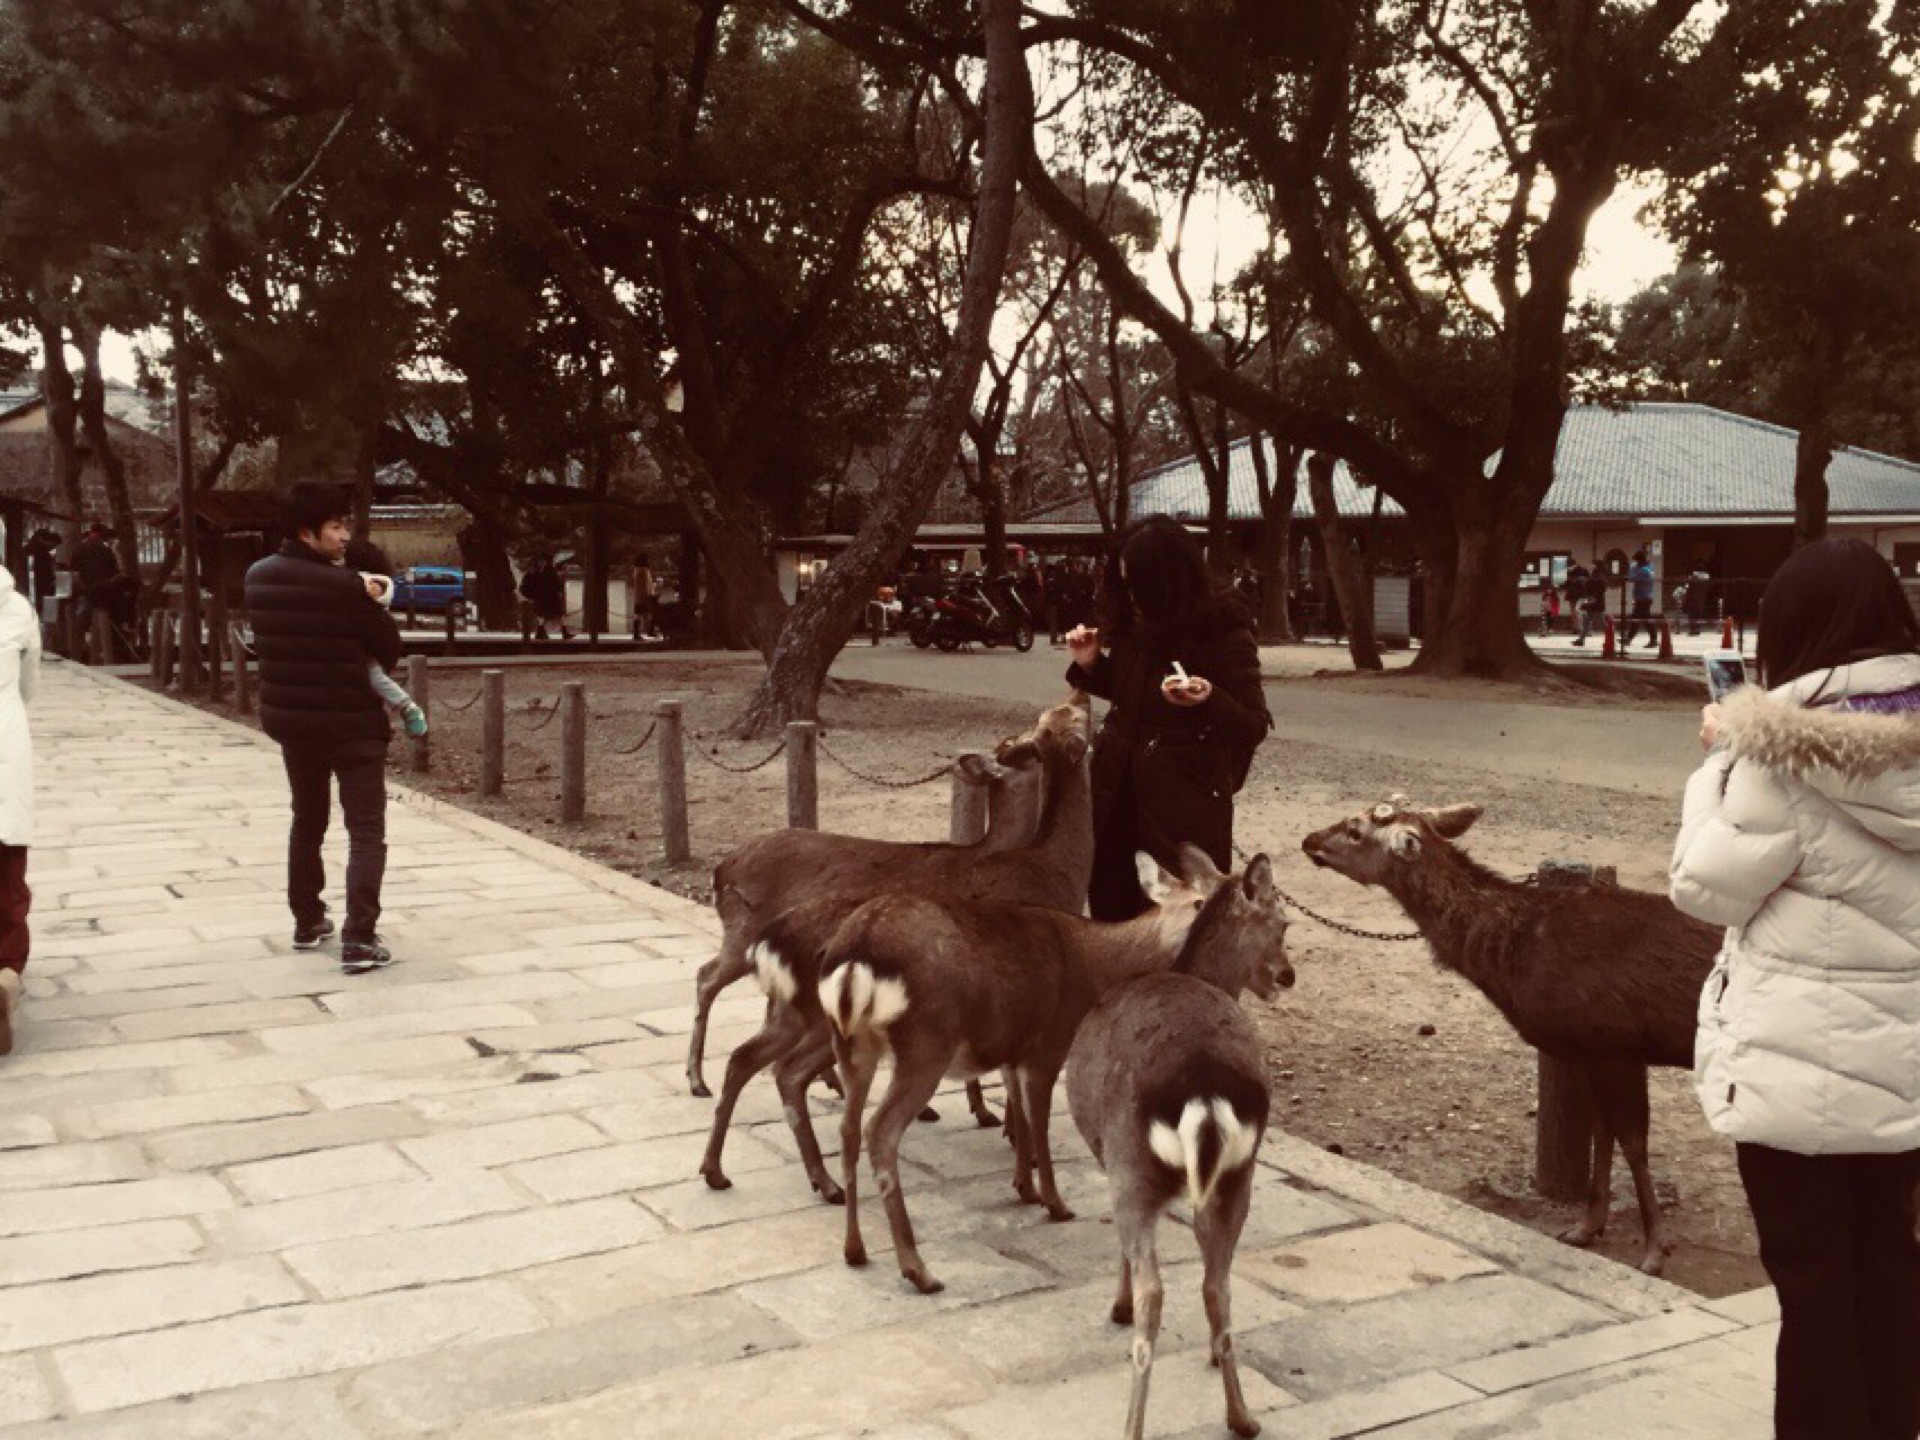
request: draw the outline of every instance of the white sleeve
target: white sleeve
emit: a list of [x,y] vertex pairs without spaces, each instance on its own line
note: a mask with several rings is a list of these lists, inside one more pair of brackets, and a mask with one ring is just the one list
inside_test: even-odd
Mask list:
[[18,687],[24,703],[32,703],[37,691],[42,651],[41,626],[37,615],[33,613],[31,607],[23,600],[28,612],[25,630],[25,642],[19,668]]
[[1681,827],[1670,866],[1670,899],[1682,912],[1709,923],[1732,927],[1746,924],[1774,892],[1792,876],[1801,860],[1800,842],[1789,796],[1777,776],[1764,766],[1738,763],[1726,751],[1715,751],[1694,774],[1686,786]]

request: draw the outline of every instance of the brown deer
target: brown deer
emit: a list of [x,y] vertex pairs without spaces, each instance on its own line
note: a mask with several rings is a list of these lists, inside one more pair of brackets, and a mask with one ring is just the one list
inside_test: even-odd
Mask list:
[[1244,988],[1269,1001],[1293,978],[1284,953],[1285,920],[1266,857],[1259,857],[1236,883],[1216,892],[1199,917],[1173,970],[1128,981],[1112,990],[1087,1014],[1066,1060],[1069,1105],[1076,1125],[1109,1179],[1122,1268],[1112,1319],[1134,1325],[1132,1390],[1124,1435],[1141,1440],[1163,1298],[1155,1242],[1158,1218],[1185,1192],[1203,1259],[1203,1291],[1214,1363],[1222,1372],[1229,1427],[1244,1437],[1258,1434],[1239,1382],[1230,1325],[1230,1269],[1250,1203],[1256,1154],[1270,1113],[1269,1081],[1258,1035],[1237,1001]]
[[1213,943],[1277,943],[1278,933],[1248,936],[1243,925],[1198,925],[1209,899],[1234,906],[1228,878],[1188,860],[1186,878],[1155,875],[1164,903],[1131,921],[1110,925],[1033,907],[992,903],[970,904],[924,895],[887,895],[862,905],[837,929],[820,963],[819,1002],[832,1025],[834,1048],[846,1087],[841,1159],[847,1218],[844,1257],[851,1266],[867,1262],[858,1216],[856,1175],[865,1105],[881,1057],[891,1052],[894,1074],[869,1130],[873,1166],[903,1276],[924,1294],[941,1290],[917,1249],[900,1182],[899,1149],[904,1129],[946,1075],[1011,1070],[1010,1107],[1022,1116],[1016,1146],[1017,1188],[1060,1222],[1073,1217],[1057,1189],[1047,1134],[1052,1090],[1080,1022],[1102,995],[1128,979],[1174,968],[1196,928]]
[[[828,889],[775,917],[748,943],[747,952],[770,1002],[763,1028],[737,1048],[729,1062],[700,1172],[714,1190],[731,1188],[722,1166],[723,1145],[740,1092],[759,1071],[773,1064],[784,1112],[813,1188],[832,1204],[843,1196],[825,1168],[804,1094],[812,1078],[833,1060],[832,1041],[816,992],[820,955],[840,923],[877,893],[899,889],[891,876],[888,883]],[[914,892],[948,897],[962,903],[993,898],[1079,914],[1084,905],[1092,864],[1092,806],[1086,762],[1089,720],[1085,697],[1077,694],[1066,703],[1042,713],[1029,738],[1006,743],[999,752],[1000,763],[1019,775],[1037,768],[1041,783],[1007,787],[1022,798],[1036,791],[1046,796],[1037,830],[1029,847],[988,852],[980,847],[920,847],[941,854],[941,862],[917,864],[911,876]],[[1017,1156],[1021,1147],[1020,1116],[1009,1114]]]
[[[690,1094],[706,1098],[712,1093],[704,1079],[703,1056],[711,1008],[722,991],[754,970],[748,952],[755,938],[780,913],[825,891],[873,894],[882,889],[918,885],[924,872],[970,863],[980,855],[1021,848],[1033,842],[1042,806],[1042,770],[1029,733],[1000,741],[992,761],[962,758],[967,780],[989,786],[989,828],[978,845],[891,842],[799,829],[780,830],[759,837],[730,853],[712,872],[713,903],[724,928],[719,951],[697,971],[695,1019],[689,1041],[687,1072]],[[982,1124],[998,1123],[978,1101],[974,1112]]]
[[1616,1139],[1631,1171],[1645,1236],[1644,1272],[1660,1274],[1668,1248],[1648,1166],[1648,1066],[1691,1067],[1698,999],[1724,932],[1680,914],[1664,895],[1608,886],[1551,892],[1506,879],[1474,861],[1454,844],[1482,813],[1474,804],[1422,810],[1397,795],[1383,805],[1307,836],[1302,847],[1312,862],[1389,892],[1415,921],[1439,964],[1460,974],[1482,991],[1526,1042],[1549,1056],[1584,1068],[1593,1103],[1592,1176],[1586,1215],[1560,1238],[1584,1247],[1603,1234],[1610,1214],[1612,1153]]

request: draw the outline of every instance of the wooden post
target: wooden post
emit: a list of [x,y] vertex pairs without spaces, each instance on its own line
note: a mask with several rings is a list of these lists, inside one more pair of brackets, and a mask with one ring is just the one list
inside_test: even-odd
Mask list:
[[[405,686],[414,701],[431,721],[429,665],[427,656],[418,654],[405,657],[404,663],[406,679]],[[412,737],[412,755],[411,768],[416,773],[428,773],[431,767],[430,750],[431,735]]]
[[497,669],[487,669],[482,674],[482,746],[480,792],[483,796],[496,796],[501,793],[504,781],[504,672]]
[[568,681],[561,686],[561,749],[560,762],[561,784],[561,819],[563,823],[578,823],[585,816],[587,708],[584,682]]
[[[1537,1055],[1537,1087],[1535,1185],[1542,1197],[1555,1200],[1580,1200],[1586,1197],[1592,1173],[1593,1101],[1585,1067],[1541,1054]],[[1565,890],[1614,883],[1614,869],[1570,862],[1548,862],[1539,868],[1536,882],[1540,888]]]
[[456,654],[457,614],[455,602],[449,601],[445,613],[445,637],[444,652],[449,658]]
[[252,713],[252,671],[248,656],[237,626],[230,625],[227,632],[235,686],[235,696],[238,713],[244,715]]
[[951,775],[950,841],[955,844],[975,845],[985,837],[989,822],[989,786],[975,777],[963,763],[971,752],[958,756]]
[[171,688],[175,677],[176,663],[176,619],[170,611],[161,611],[162,624],[159,636],[157,675],[157,682],[162,689]]
[[215,535],[207,557],[206,571],[209,584],[207,617],[209,640],[207,675],[208,692],[211,699],[219,701],[224,693],[223,659],[228,639],[227,613],[223,549],[224,537]]
[[149,637],[149,650],[148,659],[151,678],[156,685],[162,683],[162,636],[167,632],[167,619],[165,609],[155,608],[148,617]]
[[811,721],[794,721],[785,726],[788,828],[818,829],[817,724]]
[[77,600],[71,596],[60,598],[57,602],[57,614],[56,629],[58,650],[66,659],[75,660],[79,658],[77,615]]
[[691,858],[681,701],[661,700],[655,706],[657,726],[656,749],[658,759],[663,857],[668,864],[683,864]]
[[96,666],[111,665],[113,658],[113,629],[111,617],[105,610],[96,608],[93,612],[91,624],[91,663]]

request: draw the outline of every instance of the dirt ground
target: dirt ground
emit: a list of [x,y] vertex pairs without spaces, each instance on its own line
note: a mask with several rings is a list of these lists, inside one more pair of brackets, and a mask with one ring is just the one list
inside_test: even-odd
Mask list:
[[[479,706],[455,711],[479,691],[477,669],[435,671],[433,774],[407,775],[405,746],[393,746],[396,778],[696,899],[707,899],[710,865],[740,842],[785,822],[785,760],[739,775],[773,748],[723,737],[756,672],[746,660],[692,659],[617,666],[508,668],[506,795],[491,801],[478,798]],[[1267,1041],[1278,1121],[1292,1133],[1552,1234],[1572,1223],[1578,1207],[1540,1201],[1530,1187],[1536,1059],[1471,985],[1435,967],[1424,944],[1353,940],[1301,918],[1289,934],[1299,985],[1268,1006],[1247,997]],[[1550,857],[1616,865],[1622,884],[1662,890],[1678,799],[1647,797],[1488,768],[1421,763],[1411,785],[1405,758],[1289,739],[1264,746],[1239,802],[1237,833],[1244,848],[1270,851],[1283,889],[1311,908],[1367,929],[1410,929],[1394,902],[1304,861],[1301,837],[1402,789],[1435,803],[1472,799],[1488,812],[1470,839],[1479,858],[1516,877]],[[945,837],[948,821],[948,782],[885,789],[852,776],[834,757],[873,777],[909,781],[1032,723],[1032,705],[846,681],[822,705],[821,828],[903,840]],[[1652,1146],[1657,1188],[1679,1241],[1666,1275],[1714,1297],[1765,1283],[1730,1148],[1706,1128],[1683,1073],[1655,1072]],[[672,870],[660,862],[655,747],[621,757],[646,734],[656,701],[673,696],[685,703],[693,864]],[[544,723],[563,679],[583,679],[590,698],[588,820],[574,827],[558,823],[559,722]],[[1409,676],[1319,676],[1299,664],[1282,667],[1284,686],[1374,685],[1444,703],[1463,691]],[[1624,1165],[1617,1166],[1605,1254],[1637,1263],[1641,1234]],[[1579,703],[1678,709],[1698,704],[1693,688],[1656,680],[1613,697],[1582,690]],[[1558,686],[1507,694],[1518,687],[1467,687],[1474,697],[1565,704]]]

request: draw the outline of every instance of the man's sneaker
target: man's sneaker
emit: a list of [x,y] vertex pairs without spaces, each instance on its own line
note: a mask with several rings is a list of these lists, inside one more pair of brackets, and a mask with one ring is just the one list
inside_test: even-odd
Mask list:
[[424,736],[428,733],[428,721],[425,711],[416,703],[411,702],[400,711],[405,733],[409,736],[416,738]]
[[386,967],[393,963],[394,957],[377,935],[369,942],[347,942],[341,949],[341,970],[348,975],[364,973]]
[[292,939],[293,949],[300,951],[311,951],[319,948],[335,934],[335,926],[330,919],[324,917],[310,925],[297,925]]

